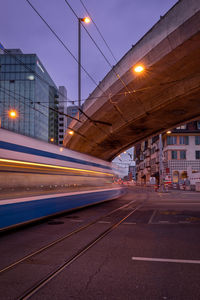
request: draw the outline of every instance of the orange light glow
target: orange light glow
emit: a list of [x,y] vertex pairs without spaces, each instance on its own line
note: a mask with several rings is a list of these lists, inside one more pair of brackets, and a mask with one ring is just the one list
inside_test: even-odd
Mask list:
[[169,130],[165,133],[170,134],[171,134],[171,131]]
[[17,112],[14,110],[10,110],[8,113],[10,118],[14,118],[13,119],[17,117]]
[[92,22],[90,21],[92,20],[88,17],[84,17],[83,20],[83,22],[88,23]]
[[84,169],[73,168],[60,166],[58,165],[52,165],[37,163],[28,162],[15,160],[4,159],[0,159],[0,163],[6,163],[22,165],[29,166],[41,167],[50,168],[61,170],[72,171],[77,171],[87,173],[99,174],[109,176],[113,176],[113,174],[107,173],[96,171],[95,171]]
[[144,71],[144,67],[142,65],[138,65],[134,67],[134,71],[137,73],[140,73]]
[[71,129],[68,133],[71,135],[75,134],[74,133],[73,129],[72,131]]
[[50,141],[53,142],[54,142],[54,138],[51,138]]

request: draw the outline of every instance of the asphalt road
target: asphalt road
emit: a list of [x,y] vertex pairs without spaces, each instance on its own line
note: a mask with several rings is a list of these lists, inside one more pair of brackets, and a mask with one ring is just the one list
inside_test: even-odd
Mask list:
[[[183,191],[172,191],[168,193],[157,193],[145,188],[132,188],[123,198],[68,214],[61,217],[5,234],[0,237],[0,270],[28,254],[57,239],[118,207],[135,200],[131,207],[138,206],[137,210],[130,215],[122,224],[115,228],[69,265],[37,291],[30,299],[134,299],[148,300],[167,299],[196,300],[200,298],[200,193]],[[85,241],[89,241],[117,220],[119,213],[104,218],[81,234],[75,234],[72,238],[57,245],[52,252],[42,252],[37,256],[24,261],[16,268],[14,267],[0,274],[0,287],[1,293],[0,300],[20,298],[24,291],[31,287],[34,282],[40,279],[73,255],[74,250],[83,247]],[[124,207],[121,213],[125,214],[129,211],[130,207]]]

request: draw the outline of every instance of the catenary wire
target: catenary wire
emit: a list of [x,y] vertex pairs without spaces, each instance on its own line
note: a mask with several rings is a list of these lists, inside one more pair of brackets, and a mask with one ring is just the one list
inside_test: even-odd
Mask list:
[[[35,12],[45,24],[57,39],[67,51],[78,64],[79,64],[78,60],[77,59],[74,55],[69,49],[66,45],[56,33],[47,22],[40,14],[32,4],[29,0],[25,0],[32,8]],[[80,65],[81,69],[84,71],[91,80],[96,86],[97,87],[102,91],[100,92],[104,92],[99,86],[94,79],[80,63]]]
[[[29,0],[26,0],[26,1],[32,8],[42,20],[53,34],[54,34],[59,41],[70,54],[71,52],[64,43],[58,36],[55,32],[47,22],[39,13],[34,6],[33,6]],[[95,81],[85,69],[80,63],[81,68],[85,71],[86,75],[87,73],[88,75],[98,88],[100,89],[102,93],[105,93]],[[105,134],[107,135],[107,132],[103,130],[103,129],[96,124],[95,126],[101,131]],[[75,60],[78,64],[79,63],[78,61],[72,53],[72,56]]]
[[102,34],[96,23],[91,16],[91,15],[85,5],[82,0],[80,0],[81,3],[87,13],[95,27],[101,37],[105,44],[111,55],[117,64],[117,60],[108,44]]
[[[81,23],[81,24],[88,35],[96,47],[102,55],[107,63],[110,67],[112,72],[114,72],[116,76],[121,82],[127,91],[129,94],[130,92],[127,86],[124,82],[119,74],[115,70],[115,66],[113,66],[104,54],[98,45],[89,32],[85,26]],[[68,6],[77,19],[79,20],[79,17],[78,16],[67,0],[64,0],[65,2]],[[28,0],[27,0],[25,1],[30,1]]]
[[[40,113],[46,117],[48,118],[48,116],[36,108],[31,106],[27,103],[26,102],[19,99],[17,99],[10,95],[10,93],[12,93],[23,98],[28,100],[32,102],[32,100],[21,95],[15,93],[15,92],[2,87],[0,87],[1,90],[5,92],[4,93],[8,95],[9,96],[11,96],[14,101],[22,103],[26,106]],[[2,101],[0,102],[1,104],[2,102]]]
[[[4,90],[5,94],[6,93],[6,91],[9,96],[11,95],[7,92],[12,93],[17,96],[26,99],[24,100],[29,100],[31,104],[35,105],[36,104],[40,105],[51,110],[52,110],[57,113],[61,115],[65,115],[65,116],[75,120],[79,122],[81,122],[81,121],[74,117],[59,111],[54,108],[50,106],[48,106],[42,105],[40,101],[34,101],[29,98],[26,97],[22,95],[8,89],[0,87],[0,89]],[[49,117],[42,112],[38,110],[34,107],[30,106],[24,102],[21,101],[21,100],[14,98],[12,98],[16,101],[21,102],[30,107],[30,108],[35,110],[39,112],[44,115],[44,116],[48,118]]]

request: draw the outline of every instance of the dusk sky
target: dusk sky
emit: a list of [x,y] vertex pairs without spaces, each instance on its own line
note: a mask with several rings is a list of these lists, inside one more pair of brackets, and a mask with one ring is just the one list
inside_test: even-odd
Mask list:
[[[54,81],[57,86],[64,85],[68,91],[68,97],[73,100],[77,100],[77,64],[61,44],[56,39],[46,26],[25,0],[7,0],[2,3],[0,12],[1,26],[1,33],[0,42],[7,48],[19,48],[25,53],[36,53]],[[174,0],[100,0],[82,0],[84,4],[94,20],[118,61],[160,18],[164,14],[178,1]],[[73,54],[77,57],[78,21],[69,8],[64,0],[30,0],[30,1],[63,41]],[[86,33],[82,27],[82,64],[84,67],[97,83],[102,80],[110,69],[110,67],[105,60]],[[91,23],[86,25],[88,30],[107,58],[112,66],[116,63],[96,30],[94,25]],[[82,70],[82,99],[87,98],[89,94],[94,90],[95,86],[93,83]],[[68,1],[79,17],[83,17],[87,15],[80,1],[80,0]]]

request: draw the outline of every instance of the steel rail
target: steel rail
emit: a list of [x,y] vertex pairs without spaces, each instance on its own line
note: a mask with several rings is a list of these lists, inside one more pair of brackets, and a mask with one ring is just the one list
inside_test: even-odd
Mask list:
[[28,259],[46,250],[55,245],[72,236],[92,226],[98,222],[102,219],[109,216],[118,211],[123,209],[124,208],[129,206],[135,202],[137,200],[133,200],[128,203],[113,210],[107,214],[102,216],[91,222],[74,230],[66,235],[50,243],[27,255],[11,264],[7,266],[0,270],[0,274],[14,267]]
[[[142,203],[138,205],[127,214],[123,218],[116,222],[100,234],[85,246],[81,249],[76,252],[71,258],[67,259],[65,263],[64,263],[58,267],[53,271],[49,273],[46,277],[42,279],[37,283],[31,287],[31,288],[24,292],[25,293],[18,298],[16,299],[21,300],[26,300],[33,296],[35,294],[50,281],[59,274],[66,268],[69,266],[92,247],[101,240],[107,235],[115,229],[130,216],[143,205],[144,200]],[[132,201],[132,203],[134,202],[136,201]]]

